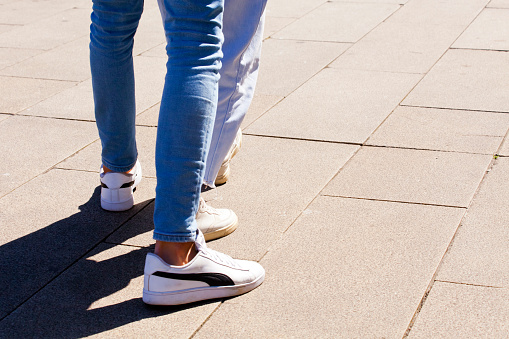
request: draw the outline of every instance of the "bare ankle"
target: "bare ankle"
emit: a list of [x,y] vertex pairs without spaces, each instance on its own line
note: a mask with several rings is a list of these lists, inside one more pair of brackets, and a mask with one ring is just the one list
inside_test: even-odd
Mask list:
[[156,241],[156,244],[154,253],[159,256],[162,260],[171,265],[177,266],[181,266],[186,264],[190,261],[196,256],[197,252],[194,242],[187,242],[183,243],[171,242]]

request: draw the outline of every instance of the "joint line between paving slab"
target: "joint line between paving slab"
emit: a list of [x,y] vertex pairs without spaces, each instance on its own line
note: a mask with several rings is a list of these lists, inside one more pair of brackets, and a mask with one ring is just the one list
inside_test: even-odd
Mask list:
[[95,120],[83,119],[72,118],[64,117],[44,116],[37,115],[23,114],[22,112],[26,111],[28,108],[20,112],[21,113],[16,114],[17,116],[28,117],[41,118],[59,120],[71,121],[80,122],[84,122],[95,123]]
[[292,137],[282,136],[270,135],[256,134],[247,132],[243,132],[243,135],[258,137],[265,138],[281,139],[290,140],[304,141],[315,142],[325,143],[342,144],[359,146],[363,146],[363,144],[362,143],[350,142],[345,142],[326,140],[314,139],[304,138]]
[[489,288],[504,289],[504,287],[502,286],[495,286],[478,284],[470,283],[457,282],[453,281],[439,280],[438,279],[434,281],[436,282],[447,283],[452,284],[470,286],[474,287]]
[[207,317],[203,322],[193,333],[189,338],[190,339],[194,338],[196,335],[207,322],[219,309],[224,303],[224,299],[225,300],[224,298],[217,306]]
[[454,47],[450,47],[451,50],[461,50],[478,51],[488,51],[499,52],[503,52],[508,53],[509,51],[506,49],[499,49],[481,48],[470,48]]
[[[85,148],[89,146],[93,143],[100,139],[96,139],[83,147],[69,156],[60,161],[59,161],[54,165],[45,170],[26,181],[22,183],[8,192],[2,195],[0,195],[0,199],[1,199],[14,191],[19,188],[23,186],[42,175],[43,175],[54,169],[61,169],[57,167],[57,166],[66,160],[74,156]],[[74,170],[72,169],[65,169],[68,170]]]
[[484,113],[503,114],[508,114],[509,112],[509,111],[502,111],[482,110],[476,109],[460,108],[444,107],[432,106],[416,105],[400,104],[399,106],[403,107],[418,108],[430,109],[445,110],[457,111],[478,112]]
[[[111,232],[105,236],[102,240],[100,240],[87,251],[76,259],[66,267],[49,280],[42,286],[20,303],[14,309],[7,313],[4,317],[0,318],[0,321],[2,321],[9,316],[19,308],[21,307],[32,298],[47,286],[49,285],[79,261],[86,257],[89,253],[93,251],[101,244],[105,243],[107,238],[109,237],[119,229],[125,225],[146,208],[151,203],[147,204],[138,211],[128,218],[117,227]],[[115,244],[118,245],[124,246],[123,244]]]
[[370,198],[362,197],[346,196],[338,195],[324,194],[320,196],[334,198],[354,199],[358,200],[377,201],[382,202],[399,203],[403,204],[420,205],[426,206],[443,207],[450,208],[463,209],[467,209],[467,207],[454,205],[437,204],[420,202],[404,201],[385,199]]
[[[444,258],[448,255],[453,245],[459,231],[460,231],[461,227],[470,207],[478,194],[481,186],[487,175],[495,163],[496,159],[492,159],[489,164],[474,193],[454,233],[434,273],[426,291],[423,296],[408,326],[403,338],[407,338],[411,331],[428,297],[430,292],[433,287],[436,280],[435,280],[444,262]],[[502,142],[498,150],[502,147]]]

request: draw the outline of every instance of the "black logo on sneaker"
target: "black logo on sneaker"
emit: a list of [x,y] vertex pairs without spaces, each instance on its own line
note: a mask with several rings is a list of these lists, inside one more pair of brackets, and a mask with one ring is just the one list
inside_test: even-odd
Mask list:
[[157,271],[153,275],[165,278],[178,280],[197,281],[205,282],[210,286],[231,286],[235,284],[231,278],[224,274],[220,273],[208,273],[186,274],[182,274],[172,273]]

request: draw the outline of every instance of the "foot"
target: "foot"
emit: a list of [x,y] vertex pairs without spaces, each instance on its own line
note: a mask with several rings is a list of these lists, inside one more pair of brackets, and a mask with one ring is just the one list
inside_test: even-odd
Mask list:
[[204,235],[206,241],[207,241],[223,237],[233,232],[237,228],[238,222],[238,218],[232,210],[226,209],[216,209],[207,205],[204,199],[200,197],[199,209],[196,216],[196,220],[198,227]]
[[106,210],[111,211],[124,211],[132,208],[134,204],[133,193],[141,180],[142,176],[141,164],[137,161],[134,167],[130,171],[125,173],[113,172],[105,172],[102,166],[101,169],[100,177],[101,185],[101,207]]
[[265,272],[262,266],[256,262],[233,259],[225,254],[207,248],[204,237],[200,232],[195,243],[197,253],[191,261],[182,266],[173,266],[168,264],[156,255],[151,253],[147,254],[144,275],[143,301],[148,304],[157,305],[179,305],[203,300],[230,297],[242,294],[251,291],[262,283],[265,276]]
[[242,142],[242,132],[240,128],[237,133],[236,137],[220,168],[217,176],[215,182],[216,186],[226,183],[229,178],[230,172],[230,162],[233,157],[237,154],[240,149]]

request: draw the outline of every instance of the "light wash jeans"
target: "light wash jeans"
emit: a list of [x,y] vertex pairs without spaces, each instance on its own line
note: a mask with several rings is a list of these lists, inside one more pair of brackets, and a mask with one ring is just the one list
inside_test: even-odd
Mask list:
[[[195,240],[197,228],[195,219],[202,183],[212,186],[220,166],[233,140],[251,101],[257,74],[263,27],[263,13],[266,0],[220,0],[158,0],[167,40],[168,62],[157,131],[156,154],[157,181],[154,220],[154,239],[163,241],[186,242]],[[102,163],[113,171],[124,172],[133,167],[137,158],[135,134],[135,104],[133,59],[132,54],[133,40],[143,9],[143,0],[94,0],[91,30],[90,57],[94,95],[96,120],[102,144]],[[223,5],[224,9],[224,57],[221,49],[223,41]]]

